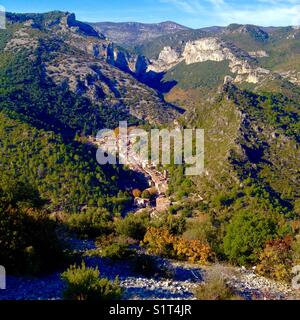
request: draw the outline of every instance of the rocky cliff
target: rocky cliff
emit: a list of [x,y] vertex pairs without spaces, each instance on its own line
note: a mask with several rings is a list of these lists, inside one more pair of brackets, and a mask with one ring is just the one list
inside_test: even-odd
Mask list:
[[44,15],[9,15],[9,23],[15,27],[10,38],[5,45],[4,51],[13,54],[17,54],[27,49],[28,55],[32,60],[40,59],[45,71],[45,81],[51,80],[56,85],[67,89],[79,96],[87,97],[93,104],[102,104],[125,111],[138,118],[154,123],[162,123],[174,120],[178,114],[175,108],[166,102],[157,92],[136,80],[130,73],[143,72],[148,62],[142,57],[131,55],[107,40],[104,36],[96,31],[89,25],[76,21],[74,14],[58,12]]
[[170,47],[165,47],[161,52],[157,60],[152,60],[150,65],[148,67],[148,71],[163,72],[168,70],[183,61],[188,65],[198,63],[209,61],[229,61],[229,66],[232,73],[236,75],[234,81],[238,83],[242,82],[257,83],[263,79],[266,75],[270,74],[270,71],[258,66],[255,59],[251,57],[248,53],[238,48],[231,44],[214,37],[208,37],[193,41],[189,41],[185,46],[182,52],[177,52]]

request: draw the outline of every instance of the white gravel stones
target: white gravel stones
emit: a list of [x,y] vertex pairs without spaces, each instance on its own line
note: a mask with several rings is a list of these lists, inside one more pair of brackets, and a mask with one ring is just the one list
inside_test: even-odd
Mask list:
[[[118,274],[120,280],[120,284],[124,291],[123,299],[127,299],[146,300],[151,299],[163,300],[167,299],[174,300],[191,300],[195,298],[193,293],[198,285],[206,278],[202,275],[212,272],[220,272],[236,293],[242,296],[246,299],[294,299],[297,295],[288,285],[267,279],[256,274],[254,269],[248,270],[245,268],[235,268],[216,264],[199,269],[199,266],[180,262],[173,262],[157,258],[161,265],[169,268],[172,278],[165,279],[156,277],[152,278],[146,278],[134,273],[131,264],[125,261],[112,263],[106,259],[84,257],[88,266],[98,266],[102,276],[113,280]],[[37,278],[15,277],[9,276],[7,280],[7,290],[0,290],[0,300],[53,300],[62,299],[62,293],[64,284],[60,278],[60,272],[56,272],[51,275]],[[93,249],[95,245],[93,241],[86,241],[69,238],[67,242],[70,249],[78,253],[83,253],[87,250]]]

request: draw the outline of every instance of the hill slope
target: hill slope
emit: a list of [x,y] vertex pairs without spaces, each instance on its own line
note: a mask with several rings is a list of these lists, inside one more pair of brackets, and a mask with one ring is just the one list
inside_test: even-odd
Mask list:
[[[8,30],[0,30],[2,49],[1,54],[3,63],[2,65],[3,83],[9,83],[13,88],[18,86],[23,95],[28,90],[46,96],[51,92],[54,97],[66,97],[57,106],[60,110],[53,108],[48,108],[46,103],[37,107],[46,108],[45,113],[59,118],[72,112],[76,119],[81,112],[80,123],[71,125],[75,129],[82,129],[85,125],[94,131],[100,129],[105,122],[105,117],[118,119],[109,115],[113,112],[122,115],[127,115],[154,123],[168,122],[176,118],[177,114],[175,108],[165,102],[162,97],[153,90],[135,80],[135,78],[112,65],[115,59],[112,44],[88,25],[76,21],[75,16],[68,13],[55,12],[43,15],[18,15],[8,14]],[[18,97],[14,94],[9,94],[12,101]],[[35,86],[35,90],[31,90],[30,86]],[[64,104],[68,110],[62,110]],[[69,120],[63,120],[65,126]],[[25,101],[24,97],[18,100]]]
[[146,41],[152,40],[163,35],[176,33],[181,30],[188,30],[189,28],[170,21],[154,24],[147,24],[134,22],[130,22],[118,23],[108,22],[90,23],[96,30],[102,33],[106,36],[112,41],[118,44],[132,47],[130,46],[138,45]]

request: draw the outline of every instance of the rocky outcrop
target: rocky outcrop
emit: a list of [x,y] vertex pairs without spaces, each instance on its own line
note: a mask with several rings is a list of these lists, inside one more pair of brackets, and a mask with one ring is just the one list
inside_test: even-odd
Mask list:
[[57,58],[50,61],[45,64],[47,76],[51,78],[56,85],[65,87],[76,94],[86,97],[95,104],[99,103],[110,106],[114,108],[121,108],[124,112],[128,112],[137,118],[145,120],[151,123],[161,123],[173,121],[179,114],[162,99],[155,91],[140,83],[132,76],[114,67],[102,60],[86,56],[73,56],[66,54],[60,54]]
[[66,27],[66,28],[70,28],[74,32],[82,34],[86,36],[89,36],[103,39],[104,41],[105,37],[100,33],[99,33],[93,28],[89,25],[76,20],[75,14],[66,14],[66,16],[61,19],[60,24]]
[[249,54],[252,58],[258,58],[269,57],[269,55],[266,51],[262,50],[257,50],[259,51],[250,51]]
[[236,47],[232,44],[226,42],[214,37],[209,37],[187,42],[182,52],[180,53],[169,47],[165,47],[160,54],[158,60],[152,61],[148,68],[148,71],[163,72],[168,70],[184,60],[187,65],[209,61],[229,61],[229,66],[232,73],[236,75],[234,81],[238,83],[242,82],[257,83],[270,73],[268,70],[258,67],[255,60],[246,52]]
[[26,49],[30,51],[32,51],[36,49],[38,45],[38,39],[34,38],[30,35],[30,31],[31,25],[34,22],[30,21],[29,23],[15,32],[12,37],[6,44],[4,51],[8,51],[17,52]]
[[163,72],[170,69],[183,60],[185,58],[180,56],[180,53],[168,46],[169,47],[164,47],[164,48],[159,55],[159,56],[158,60],[154,60],[148,67],[148,71],[153,71],[158,73]]
[[290,71],[278,72],[280,75],[280,76],[292,83],[296,85],[300,86],[300,72],[298,72],[295,70],[288,70]]
[[110,64],[129,74],[133,75],[139,79],[143,78],[143,77],[147,72],[150,65],[150,61],[147,57],[140,55],[132,54],[125,50],[120,48],[113,43],[109,43],[107,47],[106,56],[106,61]]
[[137,64],[139,57],[138,55],[131,54],[128,52],[119,48],[112,43],[110,43],[107,48],[107,62],[114,66],[115,66],[122,70],[126,72],[133,73],[135,73],[137,69]]
[[8,23],[12,24],[17,23],[22,27],[17,27],[12,37],[5,47],[5,51],[18,51],[26,48],[32,51],[38,47],[39,37],[37,33],[32,33],[33,29],[37,29],[39,32],[43,32],[51,37],[52,36],[62,37],[65,42],[96,57],[105,56],[108,43],[103,35],[94,30],[90,25],[77,21],[75,15],[70,13],[56,12],[51,12],[46,14],[8,14]]
[[[43,75],[43,80],[65,88],[77,95],[88,98],[93,106],[103,105],[118,111],[152,123],[159,123],[172,122],[179,114],[176,108],[164,101],[163,97],[154,90],[137,80],[133,75],[144,73],[149,62],[146,58],[131,54],[111,43],[89,25],[76,21],[74,14],[58,12],[47,13],[49,14],[10,15],[10,22],[16,25],[14,32],[5,47],[5,51],[15,52],[26,49],[30,50],[28,57],[33,60],[39,58],[41,65],[45,71]],[[45,55],[39,55],[42,51]]]
[[300,26],[293,26],[291,31],[286,38],[286,39],[291,40],[298,39],[300,34]]

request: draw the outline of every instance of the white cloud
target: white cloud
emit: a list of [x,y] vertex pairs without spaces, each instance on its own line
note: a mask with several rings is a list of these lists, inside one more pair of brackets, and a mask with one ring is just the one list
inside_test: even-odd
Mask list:
[[300,22],[300,5],[296,5],[291,7],[266,7],[262,9],[258,8],[254,9],[232,9],[221,11],[217,13],[224,23],[227,24],[231,23],[232,21],[237,22],[246,23],[269,26],[274,25],[274,26],[279,25],[283,26],[286,25],[298,25]]
[[185,12],[188,13],[192,14],[195,13],[195,9],[193,5],[192,6],[191,1],[183,0],[161,0],[161,2],[165,3],[169,3],[174,5]]
[[220,7],[226,5],[225,1],[223,0],[209,0],[214,7]]
[[300,25],[300,0],[258,0],[250,2],[247,4],[239,1],[217,0],[159,0],[162,2],[172,4],[187,14],[207,21],[211,20],[212,24],[227,25],[231,23],[245,23],[269,26],[274,25]]

